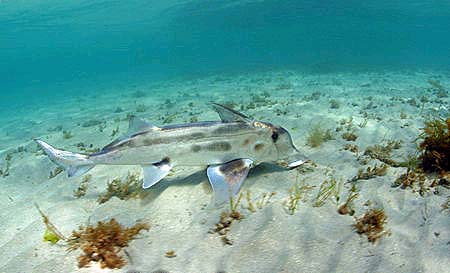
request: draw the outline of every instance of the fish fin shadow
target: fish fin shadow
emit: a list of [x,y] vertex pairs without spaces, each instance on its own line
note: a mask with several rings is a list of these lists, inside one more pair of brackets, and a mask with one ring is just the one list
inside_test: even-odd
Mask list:
[[[169,187],[175,186],[182,187],[203,184],[203,188],[206,194],[211,195],[212,199],[213,192],[207,177],[206,172],[206,168],[203,168],[191,173],[187,176],[178,175],[172,178],[171,177],[167,177],[160,182],[154,185],[151,188],[144,190],[149,192],[140,200],[140,205],[144,206],[151,203],[155,200]],[[262,175],[277,172],[283,172],[287,171],[286,168],[281,167],[277,165],[268,163],[262,163],[252,168],[251,168],[248,176],[241,189],[241,191],[254,185],[259,180],[255,179],[247,179],[250,177],[258,177]]]
[[140,204],[143,206],[151,203],[158,198],[160,194],[161,194],[169,187],[182,187],[196,185],[202,183],[206,184],[207,180],[205,169],[201,169],[192,173],[187,176],[182,177],[178,176],[173,178],[167,177],[158,183],[154,185],[150,188],[145,190],[145,192],[149,192],[141,199]]

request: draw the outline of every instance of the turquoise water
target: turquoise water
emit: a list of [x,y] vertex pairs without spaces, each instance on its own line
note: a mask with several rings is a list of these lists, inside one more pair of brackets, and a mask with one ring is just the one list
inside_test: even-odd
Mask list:
[[340,71],[353,69],[450,67],[450,29],[450,5],[448,1],[293,1],[125,1],[72,1],[66,4],[59,1],[14,1],[2,0],[0,4],[0,74],[2,78],[2,102],[11,96],[64,93],[64,87],[56,91],[58,85],[84,85],[97,79],[131,81],[144,77],[150,79],[180,76],[196,76],[218,72],[236,72],[262,69],[287,68],[309,69],[316,72]]

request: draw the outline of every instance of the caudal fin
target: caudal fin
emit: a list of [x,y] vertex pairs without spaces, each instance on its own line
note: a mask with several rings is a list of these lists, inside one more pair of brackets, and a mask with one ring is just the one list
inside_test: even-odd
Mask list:
[[39,139],[35,139],[36,143],[41,147],[48,156],[50,160],[67,171],[69,177],[82,175],[88,171],[95,166],[93,162],[89,160],[87,155],[79,154],[67,151],[60,150],[53,147],[47,143]]

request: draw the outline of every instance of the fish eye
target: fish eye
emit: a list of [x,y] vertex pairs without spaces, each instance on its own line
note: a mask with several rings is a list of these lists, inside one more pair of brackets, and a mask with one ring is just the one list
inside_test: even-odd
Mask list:
[[277,141],[279,137],[279,133],[277,131],[273,131],[271,137],[274,143]]

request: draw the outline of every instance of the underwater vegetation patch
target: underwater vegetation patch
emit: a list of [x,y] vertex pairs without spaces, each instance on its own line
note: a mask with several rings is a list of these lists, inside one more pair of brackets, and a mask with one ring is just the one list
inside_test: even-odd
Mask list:
[[222,242],[226,245],[232,245],[233,241],[226,236],[230,230],[231,226],[235,221],[241,221],[244,217],[237,209],[238,206],[243,196],[241,192],[236,201],[233,197],[230,197],[229,203],[230,207],[230,210],[221,213],[219,221],[214,228],[209,231],[211,233],[216,233],[220,235]]
[[364,155],[368,156],[373,159],[376,159],[386,164],[394,167],[398,167],[399,163],[391,159],[391,155],[392,151],[400,148],[403,141],[399,140],[389,140],[386,144],[382,145],[383,144],[375,144],[377,145],[367,147],[364,153]]
[[387,221],[387,217],[383,209],[369,209],[364,215],[359,218],[354,219],[357,220],[353,226],[356,229],[357,233],[366,235],[369,242],[375,243],[378,239],[384,235],[388,234],[388,232],[384,230],[384,226]]
[[325,142],[333,139],[332,135],[331,134],[331,130],[322,128],[321,124],[315,124],[308,133],[307,140],[307,144],[313,148],[318,147],[324,143]]
[[72,231],[71,237],[66,237],[57,229],[55,225],[51,223],[47,215],[43,213],[37,204],[34,204],[41,216],[46,227],[44,234],[44,240],[54,244],[61,240],[67,243],[69,252],[79,249],[84,253],[78,257],[78,267],[84,267],[88,266],[90,262],[98,262],[101,268],[121,268],[126,264],[126,260],[121,254],[121,250],[129,245],[130,241],[136,239],[138,234],[143,230],[149,230],[150,226],[145,223],[137,223],[130,227],[125,227],[120,224],[113,218],[106,222],[99,221],[96,226],[91,225],[85,226],[79,226],[78,230]]
[[383,164],[381,166],[377,166],[376,164],[372,167],[369,166],[365,169],[359,169],[357,175],[351,179],[351,182],[355,182],[359,180],[368,180],[375,177],[379,176],[383,176],[386,175],[388,166],[389,165]]
[[359,150],[358,146],[354,144],[348,143],[344,145],[343,149],[346,150],[347,150],[353,153],[358,154]]
[[329,102],[330,104],[330,108],[332,109],[336,109],[340,108],[340,104],[337,100],[333,99],[332,98]]
[[63,135],[63,139],[69,139],[73,137],[74,135],[70,132],[72,131],[66,130],[64,130],[62,131]]
[[50,222],[49,217],[45,214],[43,212],[37,204],[38,203],[34,203],[35,206],[42,218],[43,222],[46,227],[46,229],[44,233],[43,240],[52,243],[50,244],[55,244],[60,240],[67,241],[67,238],[58,230],[54,224]]
[[437,172],[444,173],[450,171],[450,117],[445,120],[443,119],[433,119],[425,122],[425,126],[418,138],[422,140],[419,146],[419,150],[421,153],[419,157],[421,162],[420,165],[423,170],[427,172]]
[[314,207],[320,207],[332,196],[334,196],[336,202],[339,202],[340,196],[339,196],[342,189],[342,184],[343,186],[342,180],[337,180],[336,178],[332,177],[326,180],[321,184],[314,203],[313,204]]
[[256,212],[258,208],[259,209],[262,209],[264,205],[268,204],[269,203],[271,198],[276,195],[276,192],[266,193],[268,192],[263,192],[260,196],[260,197],[255,200],[252,199],[250,190],[247,190],[246,193],[246,200],[247,204],[246,208],[251,212]]
[[295,213],[298,208],[299,202],[305,199],[306,192],[314,188],[314,186],[307,185],[303,180],[301,185],[300,186],[297,179],[296,182],[289,189],[289,194],[287,200],[283,202],[284,207],[287,213],[291,215]]
[[5,160],[4,160],[6,164],[5,169],[1,169],[0,167],[0,177],[6,177],[10,175],[10,170],[12,158],[12,154],[11,153],[9,153],[5,155]]
[[423,189],[426,178],[424,174],[424,173],[419,170],[415,170],[408,168],[407,171],[398,178],[396,180],[393,185],[394,186],[399,186],[404,189],[408,188],[413,188],[414,185],[420,185],[420,192],[422,196],[424,192]]
[[50,170],[49,177],[47,178],[51,179],[55,177],[59,174],[63,172],[65,170],[62,167],[58,166],[53,170],[51,172]]
[[121,178],[115,178],[110,182],[108,182],[106,192],[100,195],[97,201],[101,204],[106,202],[110,200],[114,196],[122,200],[127,200],[133,198],[140,198],[144,197],[147,193],[143,191],[141,185],[142,185],[142,181],[137,173],[131,173],[129,172],[127,176],[123,182]]
[[350,141],[354,141],[359,137],[353,132],[344,132],[342,135],[342,138],[345,140]]
[[79,186],[76,190],[74,190],[73,194],[75,198],[79,198],[85,195],[87,191],[88,187],[88,185],[92,177],[92,175],[90,174],[88,174],[84,176]]
[[100,148],[96,148],[92,143],[90,144],[86,144],[82,142],[80,142],[76,144],[76,147],[82,152],[90,154],[91,153],[99,152],[100,150]]
[[338,212],[338,213],[342,215],[348,215],[353,216],[355,212],[354,208],[353,207],[353,202],[358,196],[359,198],[359,193],[357,192],[356,185],[353,185],[347,198],[346,202],[340,206],[339,205]]
[[101,268],[121,268],[126,264],[126,260],[120,255],[120,252],[123,248],[128,246],[130,241],[136,238],[139,233],[143,230],[149,230],[149,225],[145,223],[138,223],[128,228],[121,225],[114,218],[106,222],[99,221],[96,226],[90,225],[86,227],[80,226],[77,231],[73,231],[71,236],[68,238],[69,250],[72,251],[77,249],[81,249],[83,253],[78,259],[78,267],[84,267],[88,266],[90,262],[98,262]]

